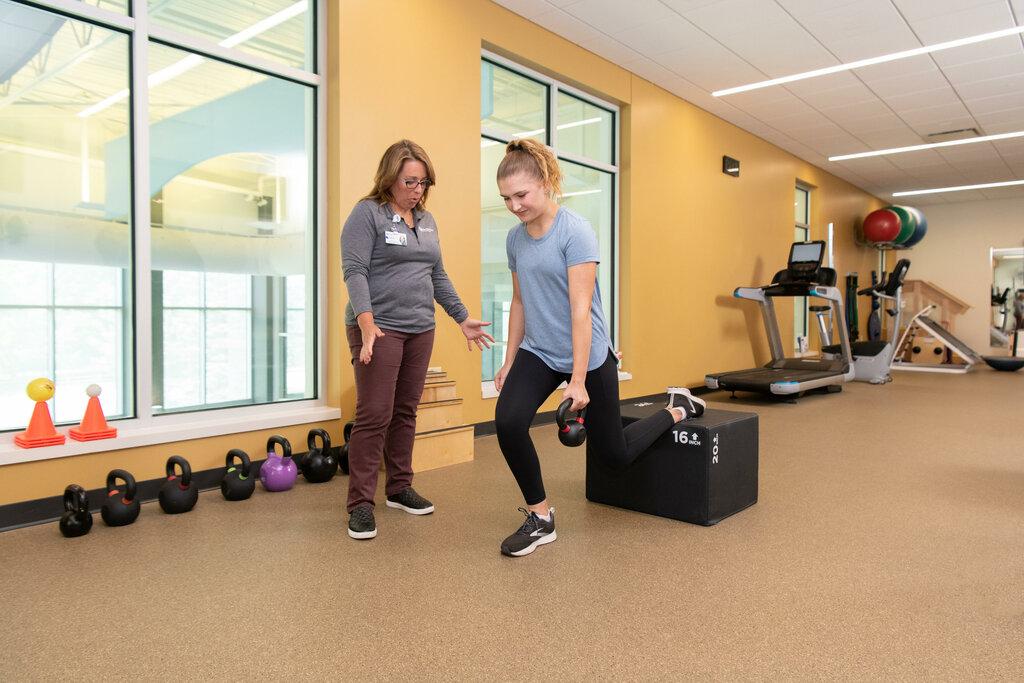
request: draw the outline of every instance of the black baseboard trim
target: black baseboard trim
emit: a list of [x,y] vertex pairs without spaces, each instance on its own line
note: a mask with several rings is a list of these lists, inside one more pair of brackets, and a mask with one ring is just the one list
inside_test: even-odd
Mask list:
[[[58,495],[0,506],[0,533],[30,526],[55,522],[64,514],[63,500],[63,489]],[[192,476],[201,491],[218,490],[225,471],[225,466],[199,471],[194,471]],[[137,482],[137,498],[143,503],[157,500],[159,491],[165,479],[164,477]],[[94,523],[102,523],[98,516],[106,497],[105,484],[102,488],[87,489],[89,508],[95,515]],[[258,460],[252,460],[252,476],[258,476],[260,466],[265,462],[265,458]],[[341,456],[340,446],[332,446],[332,451],[336,458]],[[296,459],[303,457],[308,451],[292,455]]]
[[[620,399],[620,405],[626,405],[638,402],[665,402],[667,395],[662,392],[656,394]],[[474,438],[493,435],[496,433],[495,422],[491,421],[474,424]],[[531,427],[555,423],[555,411],[545,411],[537,414],[531,423]],[[694,395],[710,394],[713,390],[702,385],[698,387],[688,387]]]

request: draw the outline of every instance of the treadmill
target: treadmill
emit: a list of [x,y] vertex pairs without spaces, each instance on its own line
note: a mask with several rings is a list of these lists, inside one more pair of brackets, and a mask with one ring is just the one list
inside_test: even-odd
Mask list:
[[[842,384],[853,379],[855,373],[841,292],[836,288],[836,270],[821,266],[825,248],[825,241],[793,242],[790,251],[787,268],[776,273],[770,285],[759,287],[739,287],[734,292],[735,297],[759,302],[773,359],[763,367],[705,375],[706,387],[734,392],[738,390],[795,398],[807,391],[821,389],[829,393],[836,393],[842,390]],[[840,353],[834,358],[785,358],[774,305],[775,297],[805,297],[823,298],[831,305],[833,318],[838,332]]]

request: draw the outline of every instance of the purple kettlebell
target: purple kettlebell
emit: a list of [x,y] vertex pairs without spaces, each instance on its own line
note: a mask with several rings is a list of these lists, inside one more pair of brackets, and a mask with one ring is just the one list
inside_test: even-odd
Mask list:
[[[285,491],[292,488],[296,481],[298,469],[291,456],[292,451],[289,441],[282,436],[274,435],[269,438],[267,444],[267,459],[260,468],[260,479],[266,491],[275,492]],[[277,456],[276,445],[282,446],[283,456]]]

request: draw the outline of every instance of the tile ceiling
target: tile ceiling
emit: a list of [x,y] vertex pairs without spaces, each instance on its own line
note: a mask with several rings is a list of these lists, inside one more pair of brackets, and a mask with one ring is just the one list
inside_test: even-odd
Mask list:
[[[499,4],[695,104],[886,200],[895,191],[1024,179],[1024,138],[830,163],[827,156],[932,142],[926,136],[945,131],[974,128],[984,135],[1024,130],[1024,36],[1018,35],[726,97],[711,97],[711,91],[969,36],[1024,25],[1024,0],[496,0]],[[911,197],[915,205],[1024,196],[1024,186]]]

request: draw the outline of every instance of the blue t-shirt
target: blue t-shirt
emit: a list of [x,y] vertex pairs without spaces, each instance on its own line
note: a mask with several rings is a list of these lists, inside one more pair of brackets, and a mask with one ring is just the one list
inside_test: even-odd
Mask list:
[[[583,263],[600,261],[597,238],[588,221],[571,210],[560,207],[550,230],[538,240],[528,234],[525,224],[521,223],[509,231],[506,242],[509,269],[517,274],[525,320],[525,335],[520,347],[537,355],[544,363],[557,372],[571,373],[573,364],[571,320],[567,268]],[[596,281],[591,304],[592,338],[587,371],[597,369],[605,362],[612,347],[603,314],[599,288]]]

